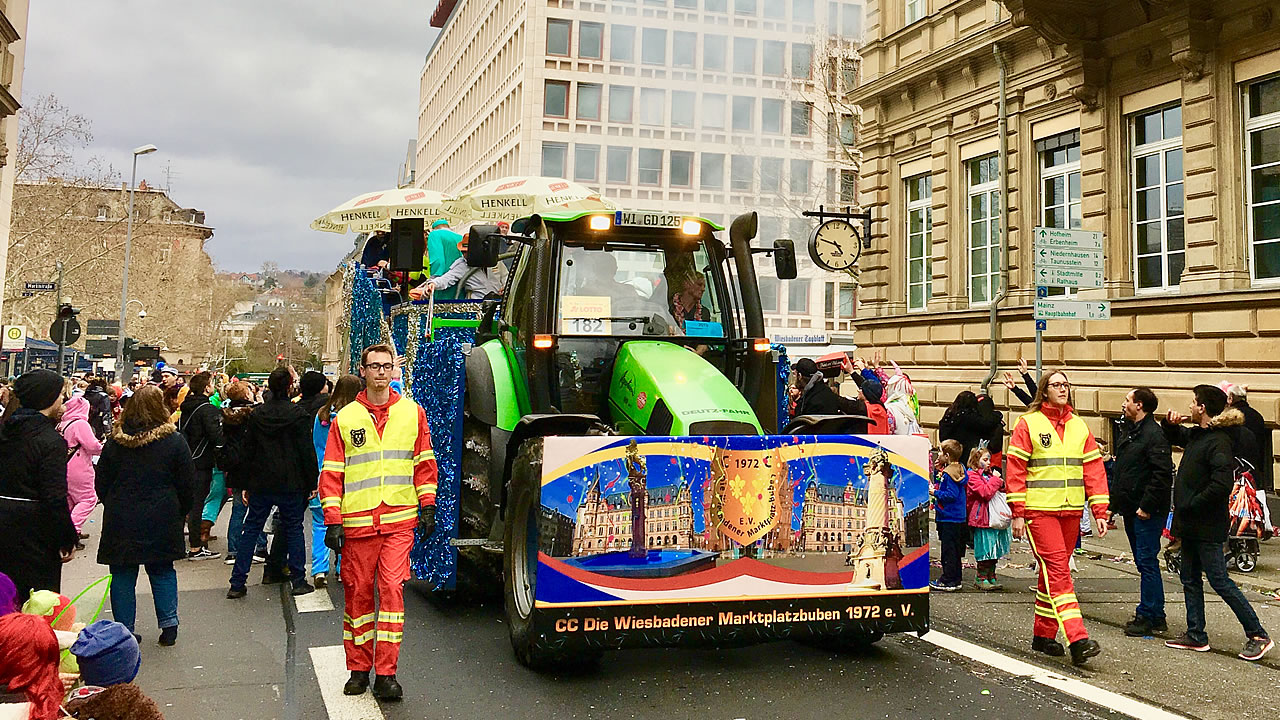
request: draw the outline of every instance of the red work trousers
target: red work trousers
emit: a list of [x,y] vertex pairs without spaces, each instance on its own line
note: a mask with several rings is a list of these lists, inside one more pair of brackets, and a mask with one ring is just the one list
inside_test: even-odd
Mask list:
[[1026,511],[1028,534],[1037,563],[1037,586],[1033,635],[1053,640],[1061,627],[1069,643],[1087,638],[1088,634],[1084,626],[1070,571],[1070,559],[1078,539],[1081,510],[1059,512]]
[[[343,637],[348,670],[366,672],[373,668],[377,675],[396,675],[404,621],[403,583],[410,578],[409,556],[415,539],[414,526],[410,524],[407,528],[389,533],[345,539],[341,555],[341,573],[345,602]],[[378,608],[374,603],[375,581],[378,594]]]

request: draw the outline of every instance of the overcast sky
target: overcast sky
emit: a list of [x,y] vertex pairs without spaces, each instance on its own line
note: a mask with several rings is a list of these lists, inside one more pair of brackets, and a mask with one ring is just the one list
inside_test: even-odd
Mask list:
[[94,123],[93,153],[112,163],[127,181],[131,149],[151,142],[160,152],[139,158],[139,178],[163,187],[166,163],[172,168],[172,198],[181,206],[203,209],[216,232],[206,247],[219,269],[256,270],[267,260],[288,268],[329,271],[350,247],[355,236],[313,232],[307,227],[312,219],[356,194],[393,186],[409,140],[416,134],[419,74],[435,31],[427,22],[436,2],[396,0],[220,0],[200,3],[169,0],[37,0],[31,3],[22,97],[51,93]]

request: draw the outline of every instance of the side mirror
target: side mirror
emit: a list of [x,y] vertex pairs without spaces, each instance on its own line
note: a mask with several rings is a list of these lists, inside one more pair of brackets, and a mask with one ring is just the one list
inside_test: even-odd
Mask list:
[[468,231],[467,264],[474,268],[493,268],[497,263],[503,238],[497,225],[472,225]]
[[773,254],[776,276],[783,281],[797,278],[797,264],[795,255],[794,242],[789,239],[775,239],[773,247]]

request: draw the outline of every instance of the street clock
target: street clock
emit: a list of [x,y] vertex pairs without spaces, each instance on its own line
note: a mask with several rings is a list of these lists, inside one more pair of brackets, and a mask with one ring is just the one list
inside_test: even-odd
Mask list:
[[862,249],[861,239],[853,225],[844,219],[831,219],[824,222],[816,229],[809,245],[809,254],[814,263],[828,271],[839,272],[848,271],[856,265]]

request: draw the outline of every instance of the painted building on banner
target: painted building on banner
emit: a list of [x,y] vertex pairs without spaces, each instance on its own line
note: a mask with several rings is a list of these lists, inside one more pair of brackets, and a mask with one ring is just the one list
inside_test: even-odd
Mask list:
[[624,208],[692,213],[723,224],[746,210],[759,212],[761,242],[787,237],[796,241],[800,278],[779,282],[762,259],[761,295],[770,332],[850,332],[857,305],[854,279],[825,273],[812,264],[805,249],[815,223],[800,211],[856,202],[858,155],[854,150],[859,109],[844,100],[858,78],[857,44],[863,32],[862,0],[612,0],[530,3],[517,0],[439,0],[431,21],[441,32],[428,52],[421,77],[417,148],[412,181],[419,187],[454,193],[482,181],[513,175],[563,176],[594,188]]
[[[1075,406],[1099,437],[1109,438],[1125,393],[1134,385],[1150,385],[1161,398],[1161,410],[1185,408],[1194,384],[1227,380],[1248,385],[1250,401],[1274,431],[1280,415],[1280,378],[1274,371],[1280,340],[1280,14],[1275,3],[1256,0],[1177,0],[1122,4],[1103,0],[868,0],[861,83],[850,99],[864,109],[858,147],[862,153],[860,199],[876,220],[872,253],[864,255],[857,342],[864,352],[878,348],[909,371],[921,398],[923,421],[932,426],[959,391],[979,388],[990,360],[988,313],[1002,289],[1001,208],[1008,206],[1008,297],[1000,302],[998,358],[1002,371],[1035,356],[1033,227],[1076,229],[1102,233],[1105,260],[1100,288],[1050,289],[1051,298],[1110,301],[1110,320],[1048,320],[1042,343],[1046,367],[1066,369],[1074,386]],[[1000,168],[997,111],[1002,63],[1007,70],[1008,168]],[[998,404],[1017,403],[996,380],[992,390]],[[1007,198],[1001,196],[1000,177],[1008,178]]]
[[[629,549],[631,545],[631,509],[629,492],[608,493],[601,489],[598,479],[588,490],[578,510],[573,532],[572,554],[576,556]],[[700,546],[700,538],[696,538],[693,529],[692,499],[688,486],[648,488],[645,512],[645,537],[647,547],[661,549],[690,549]]]

